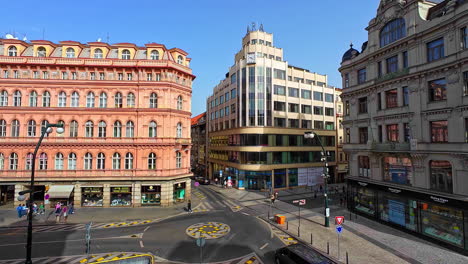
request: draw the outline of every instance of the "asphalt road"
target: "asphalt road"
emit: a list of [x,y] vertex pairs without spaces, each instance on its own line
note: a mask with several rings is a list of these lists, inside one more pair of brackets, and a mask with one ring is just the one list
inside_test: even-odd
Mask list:
[[[206,212],[194,213],[186,213],[158,222],[138,226],[92,230],[91,250],[93,254],[119,251],[130,252],[150,252],[161,257],[172,261],[191,262],[200,262],[200,249],[196,244],[196,239],[187,235],[187,228],[194,224],[216,222],[229,226],[229,232],[218,238],[208,239],[203,249],[203,262],[217,262],[241,257],[254,252],[266,263],[273,263],[273,251],[285,245],[273,234],[268,224],[243,211],[232,210],[233,201],[225,201],[224,197],[204,186],[200,186],[195,189],[207,197],[201,202],[209,204],[212,209]],[[35,232],[33,236],[33,258],[44,257],[80,255],[85,253],[85,230],[69,230],[67,231],[43,232]],[[0,260],[25,258],[26,228],[0,228]]]

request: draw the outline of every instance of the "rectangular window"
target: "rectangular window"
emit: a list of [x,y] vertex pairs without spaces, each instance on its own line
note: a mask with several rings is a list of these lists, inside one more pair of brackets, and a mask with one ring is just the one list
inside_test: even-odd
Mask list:
[[161,74],[159,73],[157,73],[155,77],[155,81],[160,81],[161,79]]
[[277,111],[286,111],[286,103],[284,102],[274,101],[274,110]]
[[4,78],[9,78],[9,71],[8,70],[4,70]]
[[446,100],[446,81],[443,77],[443,79],[434,80],[429,82],[429,101],[433,102],[434,101],[439,101]]
[[291,128],[299,128],[299,120],[297,119],[288,119],[290,129]]
[[333,130],[335,129],[334,124],[334,122],[325,122],[325,129],[328,130]]
[[66,72],[62,72],[62,79],[64,80],[68,79],[68,73]]
[[448,121],[432,121],[434,122],[430,122],[431,134],[431,142],[438,143],[444,143],[448,142]]
[[14,71],[14,78],[18,79],[19,77],[19,71],[15,70]]
[[325,102],[329,102],[333,103],[334,101],[334,95],[332,94],[325,93]]
[[386,126],[387,134],[387,141],[392,142],[398,142],[399,140],[399,133],[398,124],[391,124]]
[[230,77],[231,83],[232,84],[236,83],[237,78],[235,77],[237,77],[236,74],[237,73],[233,73]]
[[314,106],[314,114],[317,115],[323,115],[323,107],[318,106]]
[[404,128],[404,141],[408,143],[410,142],[411,136],[409,123],[405,123],[403,124]]
[[311,108],[312,109],[310,105],[301,105],[301,113],[309,114],[313,113],[312,112]]
[[351,137],[350,128],[345,128],[345,143],[351,143]]
[[405,69],[409,67],[408,57],[408,53],[409,52],[405,51],[402,53],[403,61],[403,68]]
[[76,80],[77,78],[77,73],[76,72],[72,72],[72,80]]
[[350,103],[349,101],[345,101],[344,108],[344,114],[345,116],[349,116],[350,114]]
[[377,64],[378,77],[381,77],[383,73],[382,70],[382,61],[379,61]]
[[236,98],[236,89],[232,89],[230,93],[231,93],[230,96],[232,98]]
[[277,127],[286,127],[286,119],[284,118],[274,118],[274,125]]
[[152,81],[152,74],[151,73],[147,73],[147,81]]
[[275,85],[274,86],[274,94],[277,95],[285,95],[286,88],[285,86]]
[[33,77],[34,79],[38,79],[39,77],[39,72],[38,71],[34,71],[33,73]]
[[297,82],[304,83],[304,79],[302,78],[294,77],[294,82]]
[[364,177],[368,178],[372,175],[370,175],[371,171],[370,168],[370,164],[369,157],[367,156],[358,156],[358,161],[359,177]]
[[462,46],[464,49],[468,48],[468,27],[465,27],[461,29],[462,42]]
[[440,59],[444,57],[444,40],[445,39],[441,38],[428,43],[427,44],[427,61],[430,62]]
[[131,81],[132,79],[132,73],[128,73],[127,76],[127,80]]
[[358,70],[357,75],[358,73],[358,84],[362,84],[366,82],[366,68],[365,68]]
[[392,57],[386,59],[387,73],[393,73],[398,71],[398,56],[396,55]]
[[402,88],[403,100],[403,106],[408,106],[409,104],[409,91],[408,86],[407,88],[406,86]]
[[466,72],[464,72],[463,75],[464,91],[464,95],[467,96],[468,94],[468,71]]
[[308,129],[312,129],[312,121],[310,120],[302,120],[302,128]]
[[378,127],[378,142],[382,143],[383,141],[383,127],[384,126],[380,125]]
[[122,73],[118,73],[118,80],[123,80],[123,74]]
[[359,130],[359,143],[362,144],[367,144],[368,138],[368,127],[360,127]]
[[284,70],[274,69],[274,78],[277,79],[285,80],[286,78],[286,72]]
[[359,98],[359,113],[366,113],[368,112],[367,101],[367,97],[362,97],[364,98]]
[[[412,174],[412,162],[410,158],[398,156],[396,157],[388,156],[384,157],[382,162],[383,164],[383,175],[384,181],[392,182],[399,184],[411,184]],[[395,218],[395,215],[389,217],[391,218]],[[394,213],[396,213],[396,209],[392,209],[395,210]]]
[[219,99],[220,104],[223,104],[224,102],[224,95],[221,95]]
[[225,109],[225,114],[226,116],[230,115],[230,110],[229,106],[226,106]]
[[393,89],[385,92],[386,102],[386,108],[394,108],[398,107],[398,94],[397,89]]
[[289,102],[288,107],[289,112],[296,113],[300,112],[299,111],[299,104],[290,103]]
[[43,73],[43,79],[49,79],[49,73],[45,71],[41,73]]
[[90,75],[90,80],[95,80],[96,78],[96,74],[93,72],[91,72]]
[[231,111],[232,113],[236,113],[236,106],[237,105],[233,104],[231,106]]
[[381,93],[377,93],[377,105],[378,103],[377,108],[378,110],[382,110],[382,102]]
[[323,130],[324,129],[324,125],[323,121],[314,121],[314,129],[319,129]]
[[230,99],[230,93],[228,92],[226,93],[225,94],[225,102],[228,102]]
[[334,108],[331,108],[325,107],[325,115],[328,116],[334,116]]
[[307,90],[301,90],[301,97],[305,99],[311,99],[311,91]]
[[344,76],[344,86],[345,88],[349,88],[350,81],[349,78],[349,73],[346,73]]
[[299,97],[299,89],[295,88],[290,88],[292,87],[288,88],[288,95],[291,97]]
[[317,101],[323,101],[323,93],[314,91],[313,94],[314,100]]
[[99,73],[100,77],[100,80],[105,80],[105,73],[101,73],[103,72]]

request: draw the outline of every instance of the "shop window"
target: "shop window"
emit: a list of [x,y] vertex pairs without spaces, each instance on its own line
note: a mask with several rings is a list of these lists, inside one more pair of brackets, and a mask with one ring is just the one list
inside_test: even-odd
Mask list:
[[82,206],[85,207],[102,207],[103,205],[103,187],[83,187],[82,190]]
[[383,176],[385,181],[401,184],[411,184],[413,173],[412,163],[411,159],[404,157],[383,157]]
[[372,190],[367,188],[361,187],[357,187],[354,191],[351,196],[353,200],[355,210],[369,215],[374,216],[376,208],[375,207],[375,192]]
[[274,188],[285,188],[287,184],[286,177],[286,170],[284,169],[282,170],[275,170],[274,173]]
[[[288,173],[289,187],[293,187],[298,186],[298,169],[296,168],[292,168],[294,169],[288,169]],[[276,173],[285,173],[285,170],[275,170],[275,176],[276,178]]]
[[150,185],[152,186],[142,186],[141,189],[141,193],[142,197],[141,199],[141,203],[143,206],[156,205],[160,205],[161,203],[161,186],[156,186]]
[[384,221],[393,223],[404,227],[407,229],[415,231],[417,230],[418,217],[417,206],[417,201],[413,200],[409,200],[405,198],[387,193],[381,192],[379,195],[379,218]]
[[437,191],[451,193],[453,192],[452,169],[451,163],[449,161],[439,160],[433,160],[429,162],[430,170],[430,188]]
[[131,206],[132,204],[132,188],[130,187],[110,187],[111,195],[110,199],[111,203],[110,205],[113,206]]
[[371,176],[370,164],[369,157],[367,156],[358,156],[358,163],[359,177],[361,177],[370,178]]
[[177,183],[173,185],[173,201],[176,202],[183,202],[185,201],[186,187],[186,183],[184,182],[180,183]]
[[429,203],[421,203],[422,233],[426,235],[448,243],[459,247],[463,247],[463,224],[463,211]]

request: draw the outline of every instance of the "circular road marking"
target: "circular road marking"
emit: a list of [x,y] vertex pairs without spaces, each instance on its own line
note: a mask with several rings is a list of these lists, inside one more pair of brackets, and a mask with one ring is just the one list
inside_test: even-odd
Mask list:
[[230,231],[230,226],[226,224],[217,222],[206,222],[204,223],[200,223],[194,224],[190,226],[186,229],[186,234],[191,237],[196,238],[197,238],[197,233],[199,233],[200,237],[204,237],[206,239],[214,239],[219,238],[229,233]]

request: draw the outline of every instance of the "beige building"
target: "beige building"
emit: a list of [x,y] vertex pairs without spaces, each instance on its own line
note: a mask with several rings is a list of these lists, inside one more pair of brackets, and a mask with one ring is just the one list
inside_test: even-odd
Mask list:
[[335,99],[339,98],[341,92],[327,84],[327,76],[312,72],[308,70],[290,65],[284,58],[282,49],[274,46],[273,35],[264,31],[261,25],[259,30],[249,29],[242,41],[242,49],[235,55],[234,64],[226,74],[226,78],[213,89],[213,94],[207,99],[208,153],[208,170],[210,179],[220,178],[221,182],[230,179],[234,187],[252,189],[284,188],[305,185],[314,185],[323,183],[320,145],[317,140],[304,139],[304,132],[313,130],[319,134],[326,149],[331,155],[330,161],[331,182],[336,182],[336,116],[337,112]]
[[468,245],[468,51],[467,27],[468,21],[468,6],[465,1],[381,0],[376,17],[370,20],[368,27],[368,41],[363,44],[361,52],[352,48],[345,53],[340,69],[343,79],[343,90],[345,141],[344,149],[350,156],[348,183],[348,206],[351,210],[389,224],[440,242],[447,246],[467,253]]

